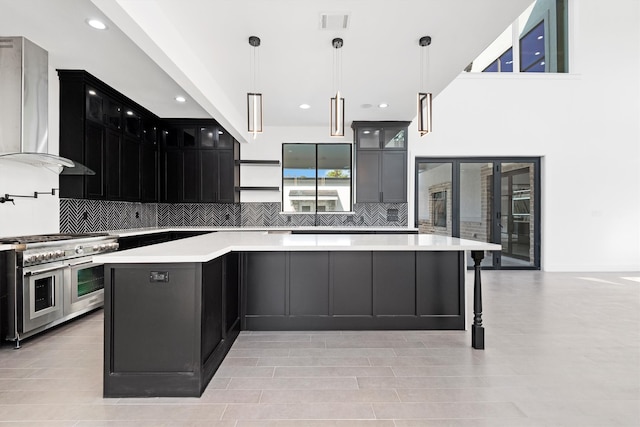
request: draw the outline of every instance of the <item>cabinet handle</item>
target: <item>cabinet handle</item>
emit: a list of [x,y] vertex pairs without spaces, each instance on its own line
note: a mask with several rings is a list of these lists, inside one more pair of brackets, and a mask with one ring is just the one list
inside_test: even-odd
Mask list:
[[379,197],[380,202],[383,202],[383,192],[380,192]]

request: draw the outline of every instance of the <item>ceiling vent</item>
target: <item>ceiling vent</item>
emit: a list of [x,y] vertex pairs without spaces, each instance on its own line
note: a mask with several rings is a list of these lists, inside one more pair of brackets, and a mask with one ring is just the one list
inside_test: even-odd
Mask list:
[[326,30],[344,30],[348,28],[350,18],[349,14],[345,13],[321,13],[320,18],[320,28]]

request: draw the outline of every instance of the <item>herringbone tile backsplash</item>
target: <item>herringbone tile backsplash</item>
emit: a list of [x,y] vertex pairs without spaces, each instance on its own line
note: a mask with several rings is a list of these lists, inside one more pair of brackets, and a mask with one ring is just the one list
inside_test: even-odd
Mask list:
[[192,203],[141,203],[77,199],[60,199],[60,231],[64,233],[78,233],[153,227],[311,227],[315,226],[340,227],[405,227],[408,223],[408,205],[404,203],[385,204],[381,203],[355,204],[353,214],[296,214],[280,212],[280,202],[228,204]]

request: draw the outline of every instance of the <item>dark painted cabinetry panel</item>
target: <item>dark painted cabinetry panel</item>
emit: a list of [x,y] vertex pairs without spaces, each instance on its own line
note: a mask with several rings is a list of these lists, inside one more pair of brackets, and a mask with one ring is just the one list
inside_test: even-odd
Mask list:
[[452,316],[461,316],[464,312],[464,295],[457,285],[464,272],[460,266],[464,265],[459,252],[436,252],[427,257],[424,253],[417,252],[416,257],[416,269],[418,288],[418,302],[417,306],[419,315]]
[[[145,150],[145,156],[141,155],[141,144],[144,140],[152,146],[157,147],[155,137],[147,133],[155,128],[158,118],[148,111],[90,74],[79,70],[58,70],[60,81],[60,154],[93,170],[95,175],[68,174],[62,173],[60,180],[60,197],[137,201],[157,201],[157,163],[149,160],[154,155]],[[151,180],[150,175],[156,178]]]
[[103,385],[105,397],[127,397],[200,396],[234,342],[239,332],[238,312],[238,255],[221,257],[205,263],[121,264],[107,264],[105,270],[105,320]]
[[201,337],[201,360],[204,361],[208,359],[223,339],[223,300],[221,297],[223,294],[223,258],[218,258],[202,265],[202,301],[203,311]]
[[[162,140],[165,153],[163,176],[162,200],[169,202],[182,202],[235,203],[239,202],[239,193],[236,188],[239,184],[239,166],[235,160],[239,158],[240,144],[229,135],[214,120],[180,119],[165,120]],[[180,165],[175,164],[177,156],[181,156]]]
[[329,315],[329,256],[328,252],[290,252],[290,261],[289,275],[290,279],[289,289],[290,315],[316,315],[325,316]]
[[356,151],[356,202],[363,203],[403,203],[407,201],[407,134],[409,122],[376,122],[359,121],[351,123],[354,133]]
[[333,311],[333,315],[365,315],[370,316],[373,314],[372,307],[372,252],[331,252],[330,256]]
[[246,316],[257,315],[285,316],[285,303],[287,282],[286,259],[286,253],[282,252],[250,252],[245,254],[245,264],[243,270],[245,278],[247,299],[246,302]]
[[250,330],[376,329],[464,329],[464,258],[461,252],[367,251],[345,251],[329,252],[311,252],[245,253],[243,270],[244,328]]
[[[162,270],[168,272],[169,278],[167,282],[150,282],[149,269],[136,267],[118,269],[112,279],[115,284],[112,292],[114,299],[112,308],[112,364],[114,373],[141,372],[194,372],[199,361],[193,351],[195,344],[195,332],[200,330],[199,318],[193,310],[196,300],[196,270],[193,264],[159,266]],[[177,310],[185,314],[179,317],[166,315]],[[142,303],[145,310],[139,309]]]
[[154,202],[193,202],[238,203],[239,199],[239,143],[213,119],[161,119],[85,71],[77,70],[58,70],[60,81],[60,154],[84,165],[94,171],[96,175],[60,175],[60,193],[62,197]]
[[402,315],[415,316],[416,310],[415,252],[373,252],[373,281],[374,303],[374,315]]

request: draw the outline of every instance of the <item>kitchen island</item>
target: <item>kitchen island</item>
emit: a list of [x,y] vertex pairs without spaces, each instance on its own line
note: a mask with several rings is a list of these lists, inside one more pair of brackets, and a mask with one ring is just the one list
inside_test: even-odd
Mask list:
[[105,263],[105,333],[104,396],[109,397],[138,396],[200,396],[241,330],[420,329],[465,329],[465,251],[470,251],[475,261],[474,322],[472,329],[472,346],[484,349],[484,332],[481,319],[480,262],[486,250],[500,250],[499,245],[441,236],[418,234],[290,234],[286,232],[248,232],[219,232],[98,256],[94,260]]

